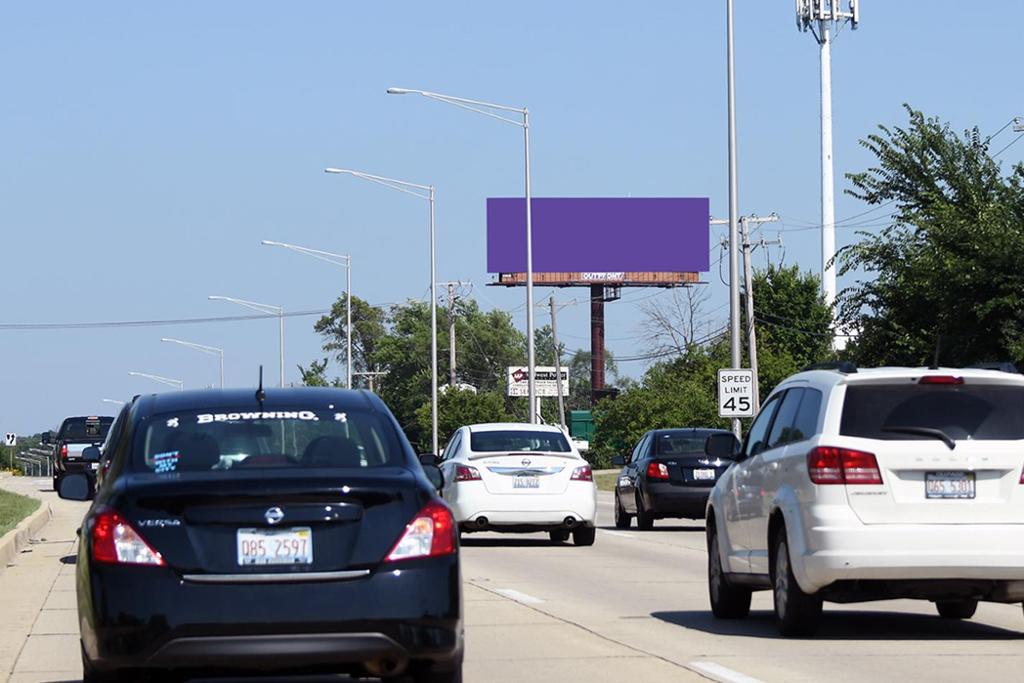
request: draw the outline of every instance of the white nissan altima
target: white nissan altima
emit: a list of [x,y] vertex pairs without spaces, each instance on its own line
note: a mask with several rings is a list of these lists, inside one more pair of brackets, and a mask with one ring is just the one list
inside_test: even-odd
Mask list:
[[558,427],[532,424],[495,423],[463,426],[453,434],[440,458],[440,466],[444,474],[443,497],[453,511],[461,531],[537,532],[547,530],[553,543],[565,542],[572,534],[574,545],[591,546],[595,541],[596,487],[590,466]]

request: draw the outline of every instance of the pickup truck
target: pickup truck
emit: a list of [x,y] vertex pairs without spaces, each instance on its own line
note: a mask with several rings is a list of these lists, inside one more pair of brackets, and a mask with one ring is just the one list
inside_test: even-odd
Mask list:
[[64,475],[73,472],[84,472],[91,480],[96,475],[91,470],[96,468],[95,464],[85,462],[82,457],[82,451],[89,446],[100,446],[104,441],[114,418],[109,416],[83,416],[81,417],[69,417],[64,420],[55,436],[48,432],[43,434],[43,444],[51,443],[54,449],[53,462],[53,490],[59,490],[60,482]]

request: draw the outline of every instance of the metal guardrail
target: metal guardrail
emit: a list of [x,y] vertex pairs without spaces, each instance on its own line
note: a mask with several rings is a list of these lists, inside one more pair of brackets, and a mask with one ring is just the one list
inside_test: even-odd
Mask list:
[[23,475],[28,476],[52,476],[53,472],[52,450],[44,447],[32,447],[15,456]]

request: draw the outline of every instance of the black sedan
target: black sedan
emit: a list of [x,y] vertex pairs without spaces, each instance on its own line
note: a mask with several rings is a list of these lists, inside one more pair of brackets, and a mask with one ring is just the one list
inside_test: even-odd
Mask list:
[[724,430],[688,428],[653,430],[643,436],[628,458],[613,457],[612,464],[623,467],[616,483],[614,499],[615,523],[617,528],[628,528],[634,515],[639,529],[650,530],[657,518],[681,518],[704,519],[705,507],[711,488],[733,461],[708,456],[706,449],[708,437],[714,434],[730,433]]
[[[163,677],[328,672],[449,682],[462,681],[463,633],[458,537],[452,514],[437,494],[441,474],[432,464],[421,464],[388,408],[371,392],[305,388],[178,392],[134,398],[108,441],[109,469],[81,526],[76,583],[85,682],[137,681],[157,671]],[[93,495],[84,474],[68,474],[61,483],[61,497],[81,500]],[[97,447],[83,454],[90,462],[99,458]]]

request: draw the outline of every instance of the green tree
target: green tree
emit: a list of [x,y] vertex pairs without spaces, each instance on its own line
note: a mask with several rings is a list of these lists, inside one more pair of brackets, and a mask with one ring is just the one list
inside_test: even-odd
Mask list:
[[798,266],[784,267],[771,266],[754,272],[754,315],[757,326],[759,360],[764,353],[769,352],[776,358],[789,356],[798,369],[812,363],[825,361],[832,357],[831,344],[833,336],[831,329],[831,311],[825,303],[818,276],[810,272],[801,272]]
[[1024,358],[1024,230],[1024,165],[1017,163],[1007,175],[989,153],[989,141],[975,128],[958,135],[942,122],[906,106],[910,123],[904,128],[882,127],[860,143],[878,159],[876,165],[863,172],[847,175],[854,187],[849,193],[877,208],[892,206],[891,223],[878,234],[860,233],[862,240],[841,250],[837,256],[840,274],[858,274],[859,278],[839,295],[839,321],[857,336],[848,352],[862,365],[931,363],[938,347],[939,362],[953,366],[988,360],[1019,360]]
[[[385,335],[387,314],[385,310],[371,305],[363,299],[353,295],[352,300],[352,351],[354,372],[361,372],[374,369],[370,363],[380,339]],[[325,352],[334,354],[335,361],[344,366],[347,361],[347,298],[344,291],[333,304],[329,313],[321,317],[314,325],[314,330],[323,337],[322,347]],[[326,366],[320,369],[321,374],[326,373]],[[315,362],[309,370],[316,370]],[[360,384],[354,376],[353,384]],[[303,376],[305,382],[305,370]]]
[[[507,412],[505,396],[495,391],[477,392],[446,388],[439,396],[438,407],[438,416],[439,448],[443,448],[447,439],[455,430],[464,425],[497,422],[507,422],[516,419]],[[420,443],[421,453],[429,449],[429,436],[431,432],[431,405],[428,400],[416,410],[416,419],[420,433],[426,436],[427,443]]]
[[[592,355],[590,351],[581,349],[574,352],[568,362],[570,377],[570,393],[566,403],[566,410],[591,410],[591,389],[592,385],[591,372],[591,363]],[[613,354],[605,348],[605,370],[606,386],[615,386],[620,382],[618,367]]]

